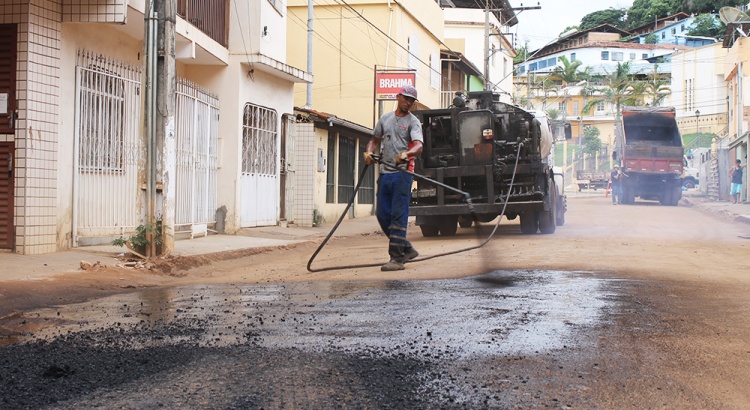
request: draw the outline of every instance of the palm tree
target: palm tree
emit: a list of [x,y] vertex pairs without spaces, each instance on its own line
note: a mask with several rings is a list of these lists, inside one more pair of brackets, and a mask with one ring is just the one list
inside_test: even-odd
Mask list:
[[564,90],[563,95],[563,103],[566,109],[562,112],[564,121],[566,119],[567,111],[567,102],[569,95],[566,88],[568,84],[574,84],[582,80],[587,80],[590,76],[591,67],[586,67],[581,70],[582,61],[578,60],[569,61],[566,56],[562,56],[557,59],[562,64],[555,67],[550,75],[551,78],[563,81]]
[[615,106],[615,123],[619,122],[620,118],[620,110],[623,105],[638,105],[642,103],[645,92],[645,84],[633,79],[629,62],[618,63],[616,69],[612,72],[607,72],[603,79],[606,84],[606,87],[597,87],[589,91],[591,99],[587,101],[583,108],[583,112],[588,113],[594,107],[603,102]]
[[562,56],[557,59],[562,65],[555,66],[550,75],[553,79],[561,80],[564,86],[589,78],[591,68],[587,67],[580,69],[583,61],[577,60],[569,61],[566,56]]
[[648,93],[651,97],[653,106],[660,106],[663,101],[671,94],[670,80],[667,76],[658,73],[658,64],[654,64],[654,72],[650,74]]

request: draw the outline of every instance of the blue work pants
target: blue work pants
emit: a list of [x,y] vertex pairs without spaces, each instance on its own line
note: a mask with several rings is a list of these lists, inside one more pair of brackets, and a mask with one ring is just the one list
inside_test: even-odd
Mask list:
[[613,204],[621,204],[622,202],[622,197],[623,193],[621,184],[616,184],[618,185],[611,185],[612,197]]
[[409,207],[413,177],[403,172],[381,174],[378,179],[377,208],[376,216],[382,230],[389,239],[389,254],[392,259],[401,260],[407,250],[412,250],[412,244],[406,240]]

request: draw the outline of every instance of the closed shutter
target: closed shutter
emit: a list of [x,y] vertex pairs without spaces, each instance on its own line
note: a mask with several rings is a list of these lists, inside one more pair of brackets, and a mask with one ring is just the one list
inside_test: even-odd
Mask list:
[[13,227],[13,186],[12,163],[14,144],[9,142],[0,142],[0,249],[12,249],[14,232]]
[[16,62],[17,40],[17,26],[14,24],[2,24],[0,27],[0,92],[0,96],[3,100],[7,99],[7,109],[4,111],[0,111],[0,134],[14,133],[11,124],[11,114],[15,111],[16,105],[16,98],[15,94],[16,84]]

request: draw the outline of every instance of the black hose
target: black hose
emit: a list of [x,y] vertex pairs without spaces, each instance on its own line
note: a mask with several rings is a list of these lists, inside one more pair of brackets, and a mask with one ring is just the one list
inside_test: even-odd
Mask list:
[[[312,273],[336,270],[360,268],[381,266],[383,263],[374,263],[336,266],[314,269],[311,266],[314,260],[336,231],[347,214],[349,209],[353,204],[361,184],[370,165],[366,165],[361,172],[352,196],[337,222],[312,255],[307,264],[307,270]],[[434,258],[456,254],[481,248],[489,242],[496,232],[505,213],[513,186],[522,144],[519,143],[515,162],[508,192],[496,225],[486,239],[478,245],[473,246],[461,249],[418,258],[408,261],[407,263],[426,261]],[[397,170],[450,190],[461,194],[466,199],[478,233],[479,231],[479,221],[470,197],[468,193],[421,175],[382,161],[381,157],[373,155],[373,157],[377,162]]]

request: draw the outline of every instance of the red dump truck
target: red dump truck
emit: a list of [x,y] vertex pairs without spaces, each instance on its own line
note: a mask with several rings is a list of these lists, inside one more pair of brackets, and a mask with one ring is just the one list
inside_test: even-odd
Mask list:
[[681,198],[682,194],[683,154],[684,156],[682,141],[675,118],[675,109],[671,107],[635,107],[627,106],[622,108],[622,120],[616,129],[616,140],[613,155],[614,162],[621,164],[625,177],[622,181],[623,203],[632,205],[636,197],[648,200],[658,200],[663,205],[676,206]]

